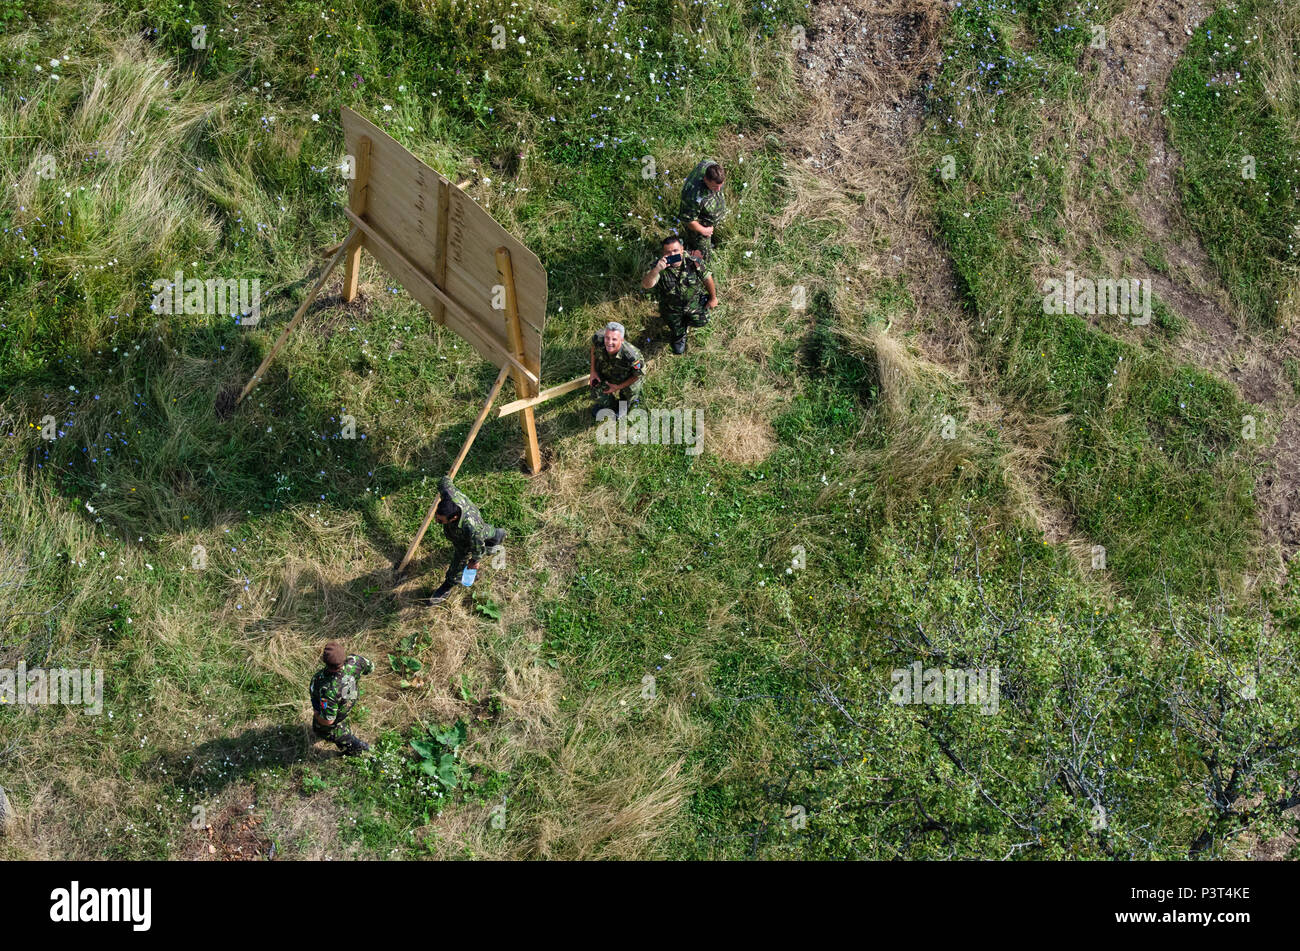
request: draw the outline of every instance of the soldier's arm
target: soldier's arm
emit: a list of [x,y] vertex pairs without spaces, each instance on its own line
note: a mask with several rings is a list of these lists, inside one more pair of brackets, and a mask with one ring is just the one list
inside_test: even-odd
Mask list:
[[625,380],[619,383],[610,384],[612,391],[616,392],[636,382],[643,374],[643,369],[644,365],[642,361],[634,361],[632,365],[632,374]]
[[712,274],[706,274],[703,282],[709,294],[708,306],[713,307],[717,306],[718,302],[715,283]]
[[372,672],[374,668],[373,662],[361,655],[354,655],[353,659],[360,674],[368,674]]
[[641,286],[647,290],[652,288],[658,283],[661,272],[667,267],[666,257],[661,257],[650,270],[646,272],[642,279]]
[[694,201],[691,196],[684,194],[679,215],[679,219],[687,230],[701,234],[709,234],[699,220],[699,211],[698,202]]
[[452,482],[448,476],[444,476],[440,479],[439,486],[440,494],[447,498],[451,497],[453,490]]
[[470,533],[469,558],[469,563],[471,567],[476,568],[480,560],[485,553],[486,549],[486,543],[480,531],[474,531]]
[[338,711],[338,705],[336,700],[331,698],[323,691],[320,698],[319,707],[313,711],[317,718],[327,725],[332,725],[337,717]]
[[679,218],[683,222],[686,229],[704,236],[711,236],[714,229],[701,221],[701,208],[702,198],[693,193],[683,194]]

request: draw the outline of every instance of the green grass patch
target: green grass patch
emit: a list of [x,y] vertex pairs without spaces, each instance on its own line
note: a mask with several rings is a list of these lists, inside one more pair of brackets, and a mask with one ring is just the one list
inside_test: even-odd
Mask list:
[[1176,178],[1183,206],[1228,289],[1254,327],[1271,328],[1294,316],[1300,209],[1300,106],[1296,96],[1297,20],[1293,9],[1264,0],[1248,0],[1221,8],[1198,27],[1170,78],[1166,101],[1172,139],[1183,158]]

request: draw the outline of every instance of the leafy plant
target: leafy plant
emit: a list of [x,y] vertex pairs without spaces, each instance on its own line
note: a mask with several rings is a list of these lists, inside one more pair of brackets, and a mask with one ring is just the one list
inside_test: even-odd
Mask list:
[[489,618],[495,620],[499,620],[501,616],[501,608],[499,604],[490,597],[485,597],[481,600],[475,598],[474,609]]
[[459,691],[462,701],[471,704],[475,702],[477,690],[476,678],[469,672],[462,672],[459,676]]
[[410,744],[418,758],[411,766],[412,770],[438,780],[447,792],[467,787],[470,771],[459,759],[457,751],[466,739],[468,727],[464,720],[458,720],[455,725],[444,729],[429,727],[423,733],[419,730],[414,731]]
[[418,677],[404,678],[419,673],[424,668],[420,660],[413,655],[428,645],[427,630],[408,635],[399,641],[399,647],[403,654],[399,655],[389,654],[388,659],[394,672],[404,675],[398,686],[404,689],[423,686],[423,679]]

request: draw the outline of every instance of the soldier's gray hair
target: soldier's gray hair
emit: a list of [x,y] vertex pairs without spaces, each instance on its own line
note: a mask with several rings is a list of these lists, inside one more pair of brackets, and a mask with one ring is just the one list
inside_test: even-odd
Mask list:
[[621,335],[626,336],[624,325],[615,321],[610,321],[604,328],[605,331],[615,331]]

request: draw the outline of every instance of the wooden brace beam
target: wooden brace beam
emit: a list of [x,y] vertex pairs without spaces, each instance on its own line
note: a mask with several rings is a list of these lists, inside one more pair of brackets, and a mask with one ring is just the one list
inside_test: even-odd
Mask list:
[[354,227],[347,238],[339,247],[315,285],[302,302],[291,320],[237,398],[236,405],[243,400],[255,385],[301,320],[306,311],[344,255],[348,253],[354,243],[359,245],[360,231]]
[[[484,422],[510,370],[508,366],[502,367],[491,389],[485,402],[448,474],[448,478],[454,480],[469,450]],[[400,577],[413,558],[434,517],[438,502],[436,500],[429,509],[420,528],[396,570],[396,574]]]
[[537,405],[553,398],[567,394],[583,387],[589,383],[590,374],[583,375],[560,385],[544,390],[538,396],[513,401],[502,406],[498,411],[498,418],[506,416]]

